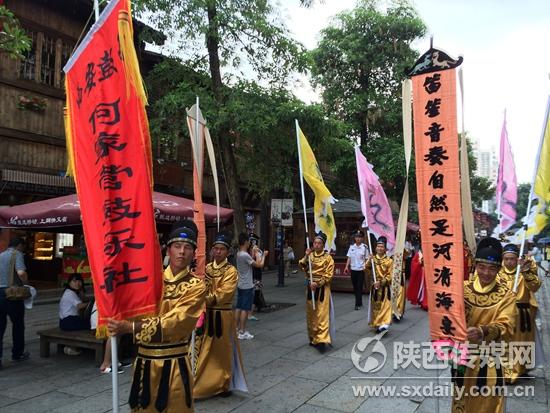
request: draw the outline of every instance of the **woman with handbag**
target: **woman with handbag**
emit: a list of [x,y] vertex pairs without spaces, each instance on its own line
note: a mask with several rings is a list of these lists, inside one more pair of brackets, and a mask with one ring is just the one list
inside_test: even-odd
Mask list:
[[[0,369],[2,365],[3,338],[7,325],[7,317],[9,317],[12,323],[12,334],[13,338],[12,357],[12,361],[23,361],[29,359],[30,354],[25,351],[24,332],[24,317],[25,309],[23,301],[31,295],[28,287],[23,286],[28,282],[23,253],[25,248],[25,241],[20,238],[15,238],[9,242],[8,249],[0,254]],[[24,294],[26,290],[30,295]]]

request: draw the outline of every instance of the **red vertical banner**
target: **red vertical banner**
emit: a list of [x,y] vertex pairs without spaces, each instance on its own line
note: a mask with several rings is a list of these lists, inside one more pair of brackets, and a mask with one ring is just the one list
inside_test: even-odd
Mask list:
[[112,0],[65,67],[67,100],[66,127],[69,167],[74,176],[81,208],[82,221],[94,286],[95,296],[99,312],[98,335],[105,335],[107,318],[129,318],[156,313],[162,293],[162,266],[152,204],[152,179],[150,139],[147,119],[144,106],[146,102],[133,43],[133,33],[129,0]]
[[456,83],[456,68],[463,60],[454,61],[440,51],[431,49],[422,56],[412,71],[413,96],[414,138],[419,219],[426,277],[430,333],[432,340],[461,342],[466,340],[466,328],[463,292],[463,239],[460,188],[459,154],[457,126]]

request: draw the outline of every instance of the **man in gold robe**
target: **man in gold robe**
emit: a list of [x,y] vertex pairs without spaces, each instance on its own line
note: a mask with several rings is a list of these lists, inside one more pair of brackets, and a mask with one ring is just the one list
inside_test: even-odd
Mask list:
[[192,221],[183,221],[181,226],[170,233],[167,243],[170,263],[164,272],[164,289],[159,311],[157,315],[140,321],[110,320],[108,325],[111,335],[132,334],[138,346],[138,353],[134,366],[134,373],[129,400],[129,405],[133,412],[170,413],[193,412],[193,376],[191,371],[188,353],[188,341],[203,310],[206,290],[204,281],[194,276],[189,269],[195,253],[198,228]]
[[[507,244],[503,250],[503,265],[499,275],[503,279],[507,281],[509,289],[513,289],[516,271],[518,264],[520,265],[520,270],[516,295],[517,316],[514,334],[511,341],[517,343],[525,343],[525,351],[531,348],[530,358],[535,356],[535,319],[538,308],[535,292],[541,287],[541,280],[538,278],[536,262],[530,257],[519,260],[519,247],[513,244]],[[518,377],[526,373],[525,360],[517,360],[511,360],[514,366],[509,366],[505,369],[506,381],[514,384]]]
[[[324,247],[327,236],[320,231],[315,237],[313,241],[313,249],[307,249],[306,254],[299,262],[300,269],[305,272],[307,282],[306,293],[307,304],[306,305],[307,325],[310,344],[315,347],[323,354],[327,349],[327,345],[331,344],[330,322],[331,304],[331,283],[334,272],[334,260],[328,253],[324,251]],[[309,271],[309,261],[311,261],[312,282],[310,282]],[[313,309],[312,294],[315,301],[315,309]]]
[[[496,238],[486,237],[478,243],[475,259],[476,275],[470,280],[464,282],[464,294],[467,329],[467,338],[470,344],[468,364],[453,370],[453,390],[452,413],[467,413],[482,412],[501,413],[505,410],[503,361],[499,355],[505,355],[506,349],[500,352],[496,351],[503,344],[507,344],[513,335],[516,316],[515,298],[508,287],[507,282],[498,276],[501,267],[502,255],[502,246]],[[462,278],[462,272],[456,275]]]
[[231,245],[231,235],[225,232],[221,232],[216,235],[212,248],[214,261],[207,265],[205,281],[207,290],[206,297],[206,313],[205,322],[201,334],[197,335],[196,341],[197,357],[195,372],[194,398],[204,398],[216,395],[226,397],[231,394],[232,382],[242,385],[240,387],[234,386],[238,390],[247,390],[243,372],[238,341],[236,337],[236,326],[232,311],[232,305],[238,282],[238,270],[227,261]]
[[[387,247],[387,238],[382,236],[377,240],[375,250],[376,254],[368,259],[366,265],[366,269],[369,276],[376,280],[371,287],[370,302],[371,319],[369,325],[376,329],[377,333],[388,330],[390,326],[392,319],[391,290],[391,284],[393,268],[393,262],[392,258],[386,255]],[[375,278],[372,274],[372,261],[374,261],[375,273]]]

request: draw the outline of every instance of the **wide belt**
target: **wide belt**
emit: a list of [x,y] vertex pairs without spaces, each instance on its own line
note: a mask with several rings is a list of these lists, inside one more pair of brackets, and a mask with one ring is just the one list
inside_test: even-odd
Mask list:
[[157,360],[163,360],[167,359],[178,358],[186,356],[188,352],[188,342],[182,343],[158,345],[144,344],[139,345],[138,352],[138,356],[144,359]]

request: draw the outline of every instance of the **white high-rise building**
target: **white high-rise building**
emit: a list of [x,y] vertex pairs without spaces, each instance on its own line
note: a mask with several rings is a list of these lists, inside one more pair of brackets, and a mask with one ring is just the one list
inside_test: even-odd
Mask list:
[[[477,175],[484,177],[489,179],[493,185],[496,185],[498,174],[498,156],[495,147],[493,146],[488,149],[479,149],[479,143],[475,146],[477,150],[475,152],[477,160],[477,167],[476,171]],[[482,202],[482,211],[486,213],[490,213],[494,212],[496,207],[494,198],[490,200],[486,200]]]

